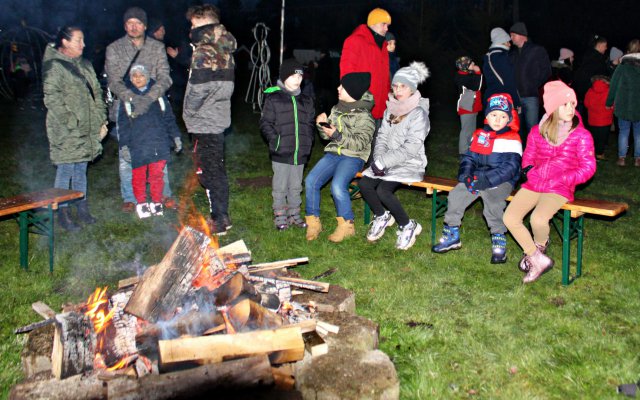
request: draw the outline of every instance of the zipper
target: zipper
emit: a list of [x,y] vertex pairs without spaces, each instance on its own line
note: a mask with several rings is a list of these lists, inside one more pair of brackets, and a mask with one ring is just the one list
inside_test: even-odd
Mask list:
[[298,118],[297,103],[295,97],[296,96],[291,96],[294,112],[295,134],[295,140],[294,161],[294,165],[298,165],[298,161],[299,141],[299,127]]

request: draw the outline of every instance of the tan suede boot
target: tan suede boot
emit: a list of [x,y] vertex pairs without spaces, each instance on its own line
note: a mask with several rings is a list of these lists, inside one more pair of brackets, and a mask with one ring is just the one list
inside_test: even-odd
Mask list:
[[342,217],[337,217],[338,225],[335,231],[327,238],[334,243],[338,243],[342,241],[347,237],[355,235],[355,228],[354,224],[352,220],[346,220]]
[[310,241],[317,239],[319,235],[322,230],[322,227],[319,216],[305,216],[306,223],[307,227],[306,234],[306,239]]

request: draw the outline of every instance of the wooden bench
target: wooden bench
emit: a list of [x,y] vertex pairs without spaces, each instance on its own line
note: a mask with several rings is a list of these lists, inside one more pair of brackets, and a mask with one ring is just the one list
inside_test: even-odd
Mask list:
[[[562,285],[568,285],[582,274],[582,258],[584,239],[584,215],[595,215],[609,217],[616,217],[628,209],[628,204],[601,200],[576,199],[573,201],[565,204],[555,217],[562,221],[562,229],[557,228],[556,221],[552,221],[555,228],[562,239],[563,246],[562,259]],[[447,212],[447,196],[438,196],[438,193],[448,193],[458,184],[457,180],[437,177],[426,176],[421,182],[402,183],[406,186],[425,189],[427,195],[432,195],[431,228],[431,242],[434,246],[436,242],[436,219]],[[576,260],[576,273],[575,277],[570,277],[570,243],[572,239],[577,239]],[[370,221],[370,210],[365,201],[364,220],[367,225]],[[359,191],[358,187],[353,187],[352,196]],[[515,190],[506,200],[511,201],[516,192]],[[362,177],[361,173],[357,173],[356,178]]]
[[[7,198],[0,198],[0,217],[9,216],[16,216],[19,224],[20,238],[20,264],[23,269],[28,270],[28,236],[29,232],[48,236],[49,240],[49,270],[53,273],[54,251],[54,223],[53,210],[57,210],[59,202],[61,203],[84,197],[83,193],[79,191],[52,188],[46,190],[19,195]],[[41,211],[45,211],[44,215]]]

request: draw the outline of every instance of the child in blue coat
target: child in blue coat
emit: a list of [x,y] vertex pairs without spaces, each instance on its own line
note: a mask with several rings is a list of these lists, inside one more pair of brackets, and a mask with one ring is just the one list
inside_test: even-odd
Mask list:
[[[134,195],[137,202],[136,211],[139,218],[146,218],[152,215],[163,215],[162,195],[164,187],[164,175],[163,171],[170,157],[171,146],[175,146],[176,153],[181,151],[182,145],[179,131],[168,99],[163,96],[151,105],[148,111],[141,115],[137,114],[134,106],[130,99],[121,99],[122,105],[119,110],[118,123],[118,130],[121,153],[125,159],[129,159],[132,165],[132,183]],[[149,79],[149,72],[142,64],[133,65],[130,71],[130,89],[136,94],[144,96],[155,82]],[[150,187],[151,202],[147,202],[147,182]]]

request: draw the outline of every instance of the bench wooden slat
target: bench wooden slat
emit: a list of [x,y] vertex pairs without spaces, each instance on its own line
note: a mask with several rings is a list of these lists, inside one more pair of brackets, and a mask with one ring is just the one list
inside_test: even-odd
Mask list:
[[7,198],[0,199],[0,216],[10,215],[24,211],[48,206],[51,204],[55,210],[58,203],[81,198],[84,196],[82,192],[64,189],[51,188],[45,190],[23,194]]

